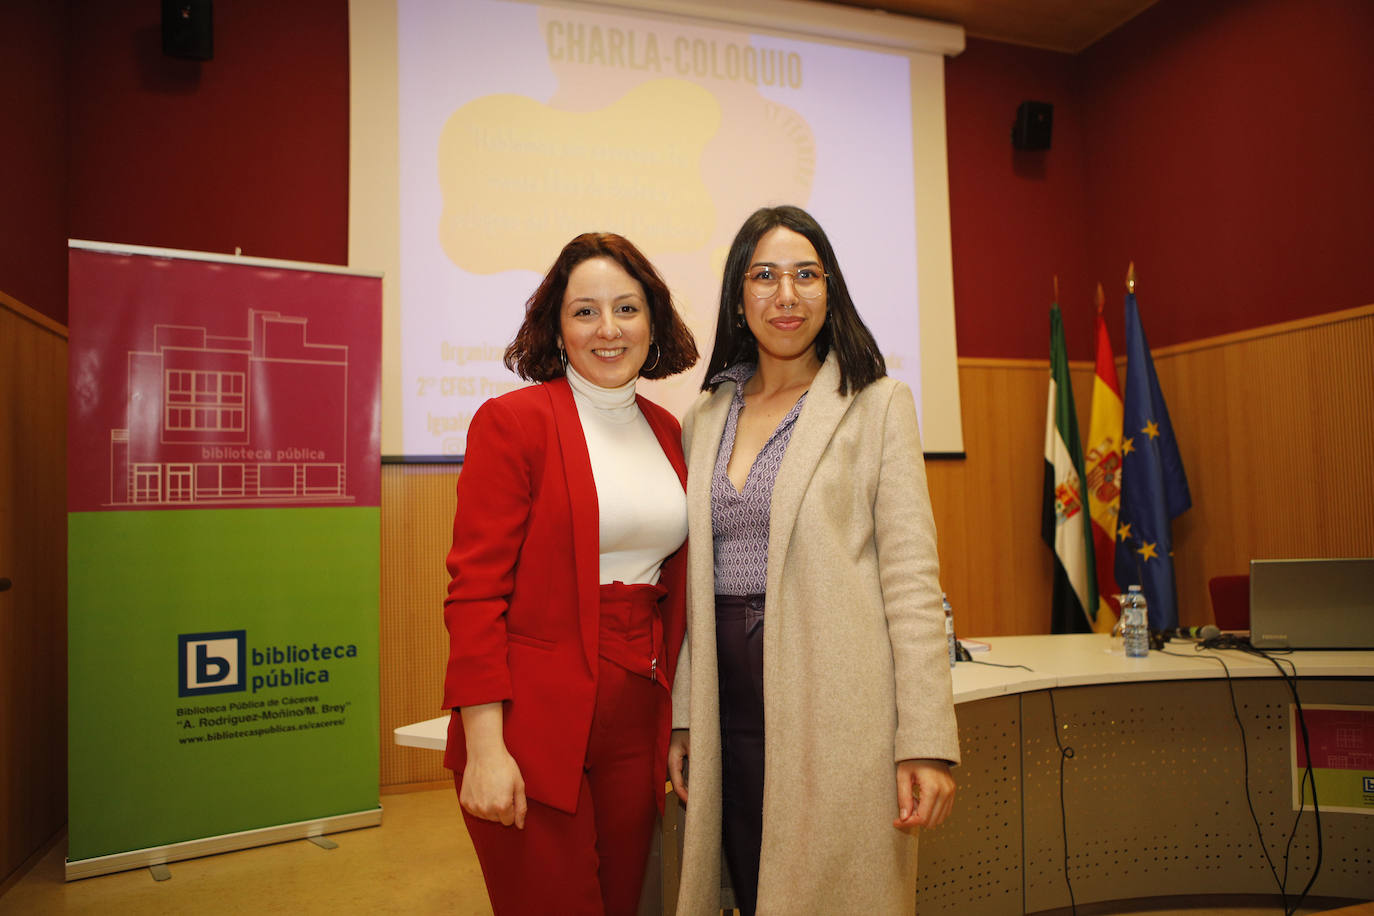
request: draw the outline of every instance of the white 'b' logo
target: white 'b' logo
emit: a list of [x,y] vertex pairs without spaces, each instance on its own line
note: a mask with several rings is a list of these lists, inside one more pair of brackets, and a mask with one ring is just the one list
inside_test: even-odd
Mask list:
[[246,647],[246,630],[213,633],[185,634],[179,636],[179,696],[240,691],[244,690],[244,659]]

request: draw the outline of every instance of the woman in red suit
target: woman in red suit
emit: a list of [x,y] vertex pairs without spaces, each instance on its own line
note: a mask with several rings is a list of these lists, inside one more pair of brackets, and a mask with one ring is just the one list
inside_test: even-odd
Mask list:
[[444,764],[454,770],[461,806],[496,914],[568,913],[629,914],[636,911],[656,812],[663,809],[671,684],[684,631],[685,470],[678,423],[668,412],[634,393],[636,378],[659,378],[681,372],[698,359],[693,338],[674,310],[668,289],[647,259],[620,235],[588,233],[571,240],[526,305],[525,321],[505,355],[506,366],[536,384],[486,402],[472,418],[459,482],[445,619],[451,640],[443,703],[453,710]]

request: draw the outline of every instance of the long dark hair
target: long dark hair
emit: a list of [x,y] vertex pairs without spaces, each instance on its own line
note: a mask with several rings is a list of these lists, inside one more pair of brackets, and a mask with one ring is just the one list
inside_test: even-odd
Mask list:
[[736,320],[742,301],[745,275],[760,239],[774,228],[784,227],[805,237],[814,247],[826,273],[827,293],[827,319],[815,340],[816,356],[823,362],[831,349],[835,349],[840,372],[839,394],[856,393],[886,374],[885,361],[872,334],[858,315],[832,247],[821,227],[809,213],[794,205],[758,209],[743,224],[732,243],[724,269],[713,350],[702,386],[703,390],[714,389],[711,380],[721,371],[740,362],[752,362],[758,359],[757,342],[746,323]]
[[696,363],[698,354],[693,336],[674,309],[668,288],[648,259],[624,237],[611,233],[584,233],[571,240],[561,251],[539,286],[526,303],[524,320],[515,338],[505,351],[504,365],[528,381],[544,382],[566,375],[557,345],[560,333],[560,314],[570,274],[581,262],[604,256],[617,263],[643,287],[646,296],[653,341],[658,353],[657,360],[650,359],[638,375],[650,379],[659,379],[682,372]]

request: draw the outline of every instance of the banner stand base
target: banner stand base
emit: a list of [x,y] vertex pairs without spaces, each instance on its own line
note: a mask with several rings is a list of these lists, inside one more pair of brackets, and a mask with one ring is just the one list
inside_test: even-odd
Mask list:
[[292,823],[78,860],[65,860],[65,880],[69,881],[133,869],[299,839],[308,839],[326,834],[381,825],[383,809],[379,806],[370,810]]

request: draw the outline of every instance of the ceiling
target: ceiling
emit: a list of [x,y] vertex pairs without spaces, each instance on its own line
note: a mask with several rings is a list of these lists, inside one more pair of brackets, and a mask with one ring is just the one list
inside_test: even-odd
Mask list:
[[960,24],[968,36],[1076,54],[1153,4],[1156,0],[829,0],[843,5],[872,9]]

